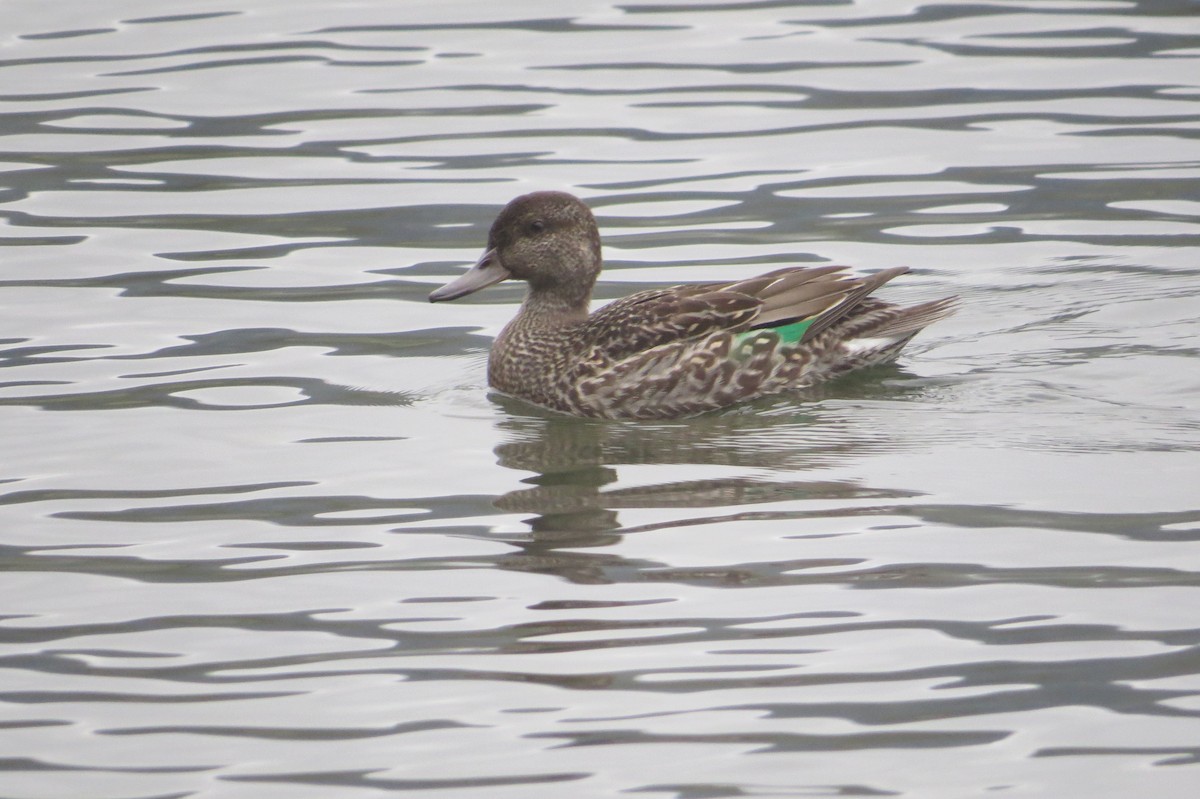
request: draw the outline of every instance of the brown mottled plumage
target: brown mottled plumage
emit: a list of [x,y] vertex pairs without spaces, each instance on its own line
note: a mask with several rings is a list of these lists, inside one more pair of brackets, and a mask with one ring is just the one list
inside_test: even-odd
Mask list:
[[902,308],[867,295],[908,268],[892,268],[864,278],[849,277],[845,267],[786,268],[741,281],[687,285],[640,292],[587,314],[593,286],[601,268],[600,237],[591,211],[577,198],[561,192],[539,192],[516,198],[505,207],[490,229],[487,251],[468,273],[430,294],[430,301],[452,300],[510,277],[528,282],[529,292],[517,315],[499,335],[489,355],[489,384],[499,391],[554,410],[586,417],[656,419],[690,416],[746,400],[802,388],[854,369],[890,361],[921,328],[954,312],[953,297]]

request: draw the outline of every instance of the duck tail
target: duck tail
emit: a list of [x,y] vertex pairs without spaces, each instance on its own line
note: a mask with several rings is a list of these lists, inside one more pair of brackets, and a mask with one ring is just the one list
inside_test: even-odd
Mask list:
[[896,358],[905,345],[919,332],[927,326],[951,315],[957,310],[958,297],[950,297],[901,308],[894,306],[884,306],[849,322],[841,347],[848,357],[851,368],[886,363]]
[[897,314],[869,332],[870,336],[880,338],[909,338],[927,326],[954,314],[959,306],[959,297],[953,296],[922,303],[904,308]]

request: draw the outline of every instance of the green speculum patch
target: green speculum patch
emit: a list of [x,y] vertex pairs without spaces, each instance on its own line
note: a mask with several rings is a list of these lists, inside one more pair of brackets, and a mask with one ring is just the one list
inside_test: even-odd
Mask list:
[[807,319],[772,328],[772,330],[779,336],[781,345],[790,345],[798,343],[803,337],[812,323],[813,319]]

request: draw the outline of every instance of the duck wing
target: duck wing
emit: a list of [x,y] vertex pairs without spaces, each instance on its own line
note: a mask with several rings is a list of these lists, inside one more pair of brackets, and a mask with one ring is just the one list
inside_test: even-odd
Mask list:
[[762,301],[761,312],[752,325],[753,329],[775,328],[787,339],[793,341],[808,341],[845,318],[858,313],[865,298],[885,283],[908,271],[907,267],[890,268],[866,277],[851,277],[843,265],[813,268],[787,268],[739,283],[731,284],[724,289],[752,293]]
[[691,284],[641,292],[611,303],[590,316],[580,332],[583,338],[614,361],[665,344],[703,337],[714,332],[799,326],[798,331],[779,331],[791,340],[809,340],[851,313],[866,296],[891,279],[908,271],[907,267],[890,268],[864,278],[851,277],[844,266],[788,267],[744,280],[722,283]]
[[727,284],[709,284],[687,285],[641,292],[613,302],[590,315],[577,334],[594,356],[612,363],[663,344],[699,338],[720,330],[739,330],[748,328],[761,312],[764,303],[758,298],[741,292],[728,290]]

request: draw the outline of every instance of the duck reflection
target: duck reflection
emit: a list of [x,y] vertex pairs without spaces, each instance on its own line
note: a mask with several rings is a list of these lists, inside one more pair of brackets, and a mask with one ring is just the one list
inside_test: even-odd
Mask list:
[[[866,488],[848,481],[791,480],[780,477],[832,466],[864,451],[890,448],[892,438],[871,425],[854,425],[845,409],[799,402],[819,397],[807,394],[751,404],[724,412],[673,422],[617,422],[561,416],[497,394],[491,397],[506,411],[499,424],[507,440],[494,450],[501,466],[535,474],[521,481],[530,485],[497,498],[495,506],[507,512],[535,514],[526,521],[541,542],[570,538],[573,546],[611,544],[616,537],[600,535],[584,542],[580,533],[600,534],[621,529],[617,513],[624,508],[729,508],[733,518],[745,515],[744,506],[800,499],[898,498],[908,493]],[[671,467],[709,465],[750,469],[756,474],[702,479],[671,479]],[[639,465],[661,466],[662,479],[651,484],[608,488],[619,481],[618,468]],[[654,526],[622,529],[626,533]],[[705,523],[713,519],[704,517],[691,523]],[[670,525],[688,524],[676,518]]]

